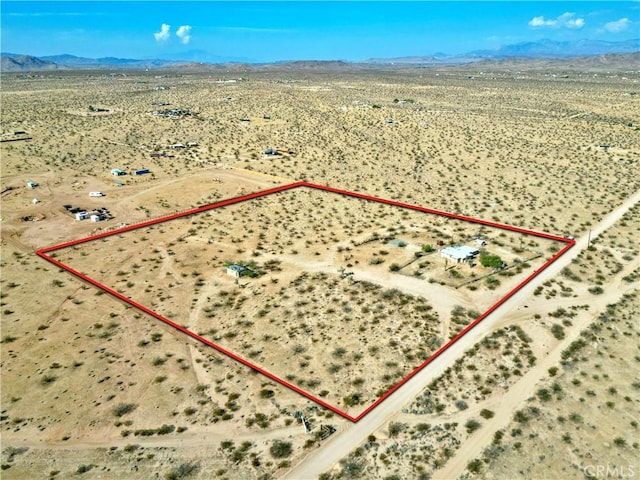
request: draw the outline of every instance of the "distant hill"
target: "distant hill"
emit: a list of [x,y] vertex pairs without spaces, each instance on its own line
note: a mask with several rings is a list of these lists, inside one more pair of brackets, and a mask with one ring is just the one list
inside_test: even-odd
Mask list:
[[640,52],[626,54],[606,54],[594,56],[587,56],[567,58],[549,58],[545,59],[518,57],[512,57],[493,59],[483,59],[460,67],[468,67],[473,64],[474,69],[484,68],[489,69],[508,69],[514,67],[521,69],[533,70],[566,71],[576,71],[583,70],[594,71],[623,70],[633,68],[632,66],[640,64]]
[[[189,53],[189,59],[179,60],[147,59],[129,59],[110,57],[92,59],[65,54],[61,55],[37,57],[27,55],[4,53],[0,54],[2,61],[1,72],[18,72],[63,69],[150,69],[178,67],[196,70],[205,70],[225,68],[235,71],[243,69],[278,70],[341,70],[347,68],[363,68],[367,66],[408,65],[455,65],[474,64],[480,62],[497,62],[529,60],[533,61],[554,60],[567,60],[577,58],[596,58],[595,62],[581,61],[585,65],[600,65],[607,62],[620,62],[620,57],[607,58],[608,55],[633,54],[640,51],[640,38],[621,42],[611,42],[587,40],[564,42],[545,40],[508,45],[494,50],[480,50],[459,55],[450,55],[439,53],[428,56],[412,56],[389,58],[373,58],[357,62],[333,61],[299,60],[268,63],[226,62],[218,61],[201,51],[193,51]],[[210,61],[196,61],[197,57],[210,59]]]
[[94,59],[64,54],[65,55],[46,56],[40,57],[44,60],[70,68],[87,69],[118,68],[133,68],[137,69],[144,68],[158,68],[183,64],[186,62],[155,59],[146,60],[134,59],[127,59],[112,57],[106,57]]
[[442,54],[441,55],[427,56],[410,56],[402,57],[380,58],[373,58],[365,60],[362,63],[378,65],[388,64],[415,65],[428,65],[451,64],[465,63],[479,60],[474,58],[465,59],[460,56],[449,56]]
[[586,40],[560,42],[549,40],[543,40],[536,42],[527,42],[503,46],[494,50],[479,50],[459,55],[448,55],[440,53],[430,56],[413,56],[390,58],[377,58],[365,60],[364,63],[383,64],[411,64],[434,65],[470,63],[485,60],[495,60],[511,58],[524,59],[566,59],[579,57],[598,56],[608,54],[617,54],[632,53],[640,51],[640,38],[619,42],[613,42]]
[[261,69],[267,69],[271,67],[276,68],[279,70],[315,70],[319,69],[324,70],[328,70],[341,69],[347,67],[354,67],[353,63],[337,60],[325,60],[321,61],[315,60],[299,60],[297,61],[291,61],[279,62],[268,64],[264,64],[260,65]]
[[2,62],[1,69],[4,72],[19,72],[64,69],[136,69],[157,68],[177,66],[187,63],[183,61],[175,61],[156,59],[147,60],[133,59],[127,59],[112,57],[106,57],[94,59],[74,56],[66,54],[60,55],[37,57],[26,55],[7,53],[1,53],[0,58]]
[[472,52],[471,55],[486,58],[502,58],[506,57],[529,58],[569,58],[576,57],[595,56],[613,53],[631,53],[640,51],[640,39],[633,39],[628,41],[616,42],[599,41],[589,40],[567,41],[562,42],[547,40],[542,40],[538,42],[528,42],[505,46],[493,51],[487,50]]
[[22,72],[48,70],[55,70],[60,67],[54,62],[27,55],[9,54],[3,54],[0,55],[0,71],[5,72]]

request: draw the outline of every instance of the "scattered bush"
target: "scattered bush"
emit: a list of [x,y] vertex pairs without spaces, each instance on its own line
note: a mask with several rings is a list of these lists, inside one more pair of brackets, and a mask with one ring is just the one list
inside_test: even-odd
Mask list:
[[390,438],[391,437],[395,437],[405,430],[406,429],[406,425],[400,422],[391,422],[389,425],[388,430]]
[[260,392],[260,397],[265,399],[272,398],[275,394],[273,390],[269,389],[262,389]]
[[344,397],[343,400],[344,404],[348,406],[354,406],[358,404],[361,398],[361,394],[358,393],[354,393]]
[[291,442],[287,442],[276,440],[271,446],[269,450],[271,454],[274,458],[285,458],[290,456],[293,450]]
[[537,395],[541,402],[542,401],[548,401],[552,398],[551,394],[548,389],[544,388],[542,388],[537,391]]
[[166,358],[158,357],[157,357],[152,361],[152,365],[154,366],[158,366],[162,365],[166,362]]
[[479,473],[482,470],[483,464],[482,460],[477,459],[472,460],[467,466],[467,468],[470,472],[475,474]]
[[471,419],[465,423],[466,432],[470,434],[480,428],[481,424],[477,420]]
[[494,412],[488,409],[482,409],[480,413],[481,416],[486,419],[490,419],[491,418],[495,415]]
[[89,464],[87,465],[80,465],[76,471],[76,473],[81,474],[85,473],[89,471],[93,468],[93,465]]
[[622,447],[626,446],[626,442],[624,438],[620,437],[616,437],[613,442],[616,446],[621,447]]
[[564,329],[562,325],[558,324],[553,324],[551,328],[551,331],[554,337],[558,340],[562,340],[565,336]]
[[164,477],[168,480],[177,480],[181,479],[186,478],[195,474],[200,470],[200,465],[196,463],[184,463],[168,472]]
[[481,265],[485,267],[496,268],[501,268],[503,264],[503,260],[497,255],[485,254],[481,255],[479,260]]
[[114,407],[113,412],[114,416],[119,417],[121,417],[126,414],[133,412],[137,407],[137,405],[132,403],[121,403]]
[[360,477],[363,472],[364,468],[363,464],[352,459],[350,459],[344,462],[342,472],[343,478],[355,478]]
[[40,381],[41,385],[47,385],[54,382],[57,378],[56,376],[52,375],[44,375],[41,379]]

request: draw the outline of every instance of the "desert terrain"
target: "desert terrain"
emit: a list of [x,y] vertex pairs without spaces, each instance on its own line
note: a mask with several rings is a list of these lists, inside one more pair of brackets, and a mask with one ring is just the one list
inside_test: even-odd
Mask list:
[[[2,222],[1,425],[3,478],[257,478],[295,477],[296,469],[332,451],[338,460],[312,477],[333,478],[583,478],[591,465],[637,466],[637,421],[640,411],[637,366],[638,308],[638,206],[592,240],[590,231],[640,190],[638,73],[623,65],[587,70],[562,66],[488,66],[389,69],[385,68],[213,69],[136,72],[57,72],[2,75],[1,139],[2,167]],[[356,424],[35,256],[38,249],[301,180],[560,236],[570,235],[584,242],[569,266],[484,320],[473,343],[450,349],[415,395],[396,411],[387,411],[358,444],[336,453],[335,444],[357,426],[365,433],[369,415]],[[58,250],[55,258],[352,415],[358,414],[565,245],[558,242],[310,189],[295,189]],[[495,272],[481,265],[447,264],[437,251],[446,244],[473,245],[476,238],[486,239],[486,252],[501,257],[509,268]],[[259,275],[234,279],[224,271],[229,264],[245,264]],[[106,213],[104,221],[76,220],[68,207]]]
[[[498,269],[475,262],[455,263],[435,254],[437,243],[475,243],[476,224],[304,187],[189,216],[54,251],[55,260],[71,267],[168,318],[184,321],[180,324],[259,366],[355,417],[387,391],[547,260],[542,250],[558,250],[562,242],[481,226],[483,249],[498,255],[507,267]],[[247,275],[235,279],[225,273],[226,266],[247,264]],[[101,250],[99,265],[94,260]]]

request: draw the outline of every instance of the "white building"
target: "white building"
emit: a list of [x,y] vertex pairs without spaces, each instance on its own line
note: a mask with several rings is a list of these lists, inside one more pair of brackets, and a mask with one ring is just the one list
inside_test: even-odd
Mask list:
[[226,270],[227,274],[235,278],[239,278],[243,273],[246,269],[247,268],[241,265],[233,264],[228,266]]
[[467,261],[473,259],[479,252],[479,250],[471,247],[465,246],[460,246],[456,246],[446,247],[441,250],[441,256],[458,262]]

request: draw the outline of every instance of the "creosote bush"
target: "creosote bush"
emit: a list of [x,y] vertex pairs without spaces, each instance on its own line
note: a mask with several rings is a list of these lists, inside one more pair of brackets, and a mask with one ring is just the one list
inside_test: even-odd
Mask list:
[[113,412],[114,416],[118,417],[122,417],[122,416],[132,412],[137,408],[137,405],[132,403],[121,403],[114,407]]
[[200,469],[200,465],[196,463],[188,462],[190,463],[184,463],[174,468],[165,475],[165,480],[178,480],[190,477],[198,473]]
[[275,458],[285,458],[290,456],[293,451],[292,445],[290,442],[286,442],[278,440],[276,440],[271,446],[269,450],[271,455]]

